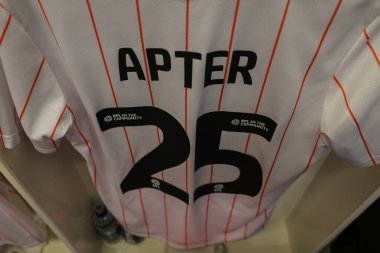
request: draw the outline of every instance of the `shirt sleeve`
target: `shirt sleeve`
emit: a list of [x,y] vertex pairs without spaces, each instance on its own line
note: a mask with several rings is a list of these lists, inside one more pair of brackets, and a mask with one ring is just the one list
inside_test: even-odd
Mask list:
[[331,146],[336,153],[354,165],[363,167],[372,166],[380,162],[380,63],[379,59],[380,49],[380,18],[378,17],[364,30],[340,65],[331,81],[325,100],[322,118],[321,130]]
[[[8,148],[10,149],[16,146],[20,141],[19,131],[21,127],[14,104],[7,86],[1,84],[4,84],[6,80],[5,81],[4,75],[0,74],[0,146],[4,148]],[[0,63],[1,65],[1,60]]]
[[25,31],[12,16],[2,9],[0,11],[0,32],[2,36],[0,43],[0,114],[1,139],[4,148],[13,148],[19,141],[18,133],[20,129],[24,130],[27,135],[37,150],[44,153],[51,153],[57,149],[61,140],[69,130],[72,124],[70,112],[67,109],[65,99],[58,83],[45,58],[34,44]]

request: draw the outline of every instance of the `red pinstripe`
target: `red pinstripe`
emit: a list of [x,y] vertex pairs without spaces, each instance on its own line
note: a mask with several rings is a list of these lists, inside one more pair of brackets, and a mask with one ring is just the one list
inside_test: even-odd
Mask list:
[[[169,234],[168,219],[167,205],[166,200],[166,193],[164,193],[163,196],[164,213],[165,220],[166,232],[166,240],[168,243],[169,238]],[[162,180],[165,181],[164,176],[163,170],[161,173]]]
[[[287,15],[290,4],[290,0],[288,0],[288,1],[285,8],[280,27],[279,28],[275,42],[266,71],[264,79],[262,84],[260,93],[257,104],[256,103],[255,113],[257,113],[258,112],[261,101],[264,91],[269,75],[274,57],[276,52],[277,48],[282,32],[283,28]],[[247,153],[251,136],[253,134],[249,133],[247,139],[245,147],[245,153]]]
[[320,139],[321,135],[320,132],[318,136],[312,152],[307,164],[307,166],[305,168],[304,172],[306,172],[309,168],[315,154],[318,144],[318,143]]
[[366,43],[369,48],[371,51],[379,67],[380,67],[380,61],[375,50],[374,49],[370,41],[370,38],[369,37],[366,29],[364,29],[364,34],[366,39]]
[[13,16],[9,15],[4,29],[1,35],[0,40],[0,46],[2,45],[4,38],[9,27],[12,17]]
[[[139,31],[142,50],[144,61],[144,66],[147,78],[148,87],[152,106],[155,107],[154,98],[154,97],[151,86],[151,81],[150,74],[148,66],[144,40],[143,30],[141,17],[141,13],[140,9],[139,0],[135,0],[136,5],[136,9],[138,20]],[[169,233],[168,218],[166,200],[166,193],[163,193],[164,217],[165,216],[166,237],[166,240],[168,243],[169,239]],[[156,127],[156,131],[159,144],[160,142],[161,144],[158,127]],[[165,172],[161,171],[161,177],[164,182],[164,173]],[[147,218],[146,221],[147,223]]]
[[[103,63],[106,73],[111,91],[116,107],[119,107],[118,101],[115,93],[112,80],[109,72],[108,65],[106,61],[101,42],[99,36],[95,20],[89,0],[86,0],[91,20],[95,34],[98,45]],[[133,163],[135,165],[135,161],[134,156],[132,150],[127,132],[124,126],[123,128],[128,145]]]
[[13,194],[18,194],[15,190],[11,189],[8,189],[7,192]]
[[226,227],[224,233],[224,241],[227,242],[227,236],[229,228],[229,227],[231,220],[233,212],[237,198],[237,194],[234,194],[233,202],[232,203],[229,214]]
[[[188,217],[189,205],[186,205],[185,214],[185,248],[188,249]],[[186,192],[189,193],[188,186],[188,160],[186,160],[185,163],[186,180]]]
[[148,85],[150,96],[152,106],[155,106],[154,101],[153,93],[151,88],[150,73],[148,69],[147,58],[145,50],[145,47],[143,34],[141,17],[139,4],[139,0],[137,0],[135,1],[136,5],[136,9],[138,17],[138,21],[140,37],[141,44],[144,61],[145,73],[146,71]]
[[93,172],[94,184],[97,191],[97,172],[95,160],[94,160],[91,148],[88,141],[87,140],[78,126],[76,122],[75,116],[71,108],[67,105],[67,109],[69,110],[73,117],[73,121],[76,128],[78,132],[82,138],[86,145],[89,151],[90,156],[93,163]]
[[57,151],[58,149],[58,147],[53,138],[59,124],[63,116],[65,111],[66,111],[67,105],[65,105],[64,108],[61,113],[58,119],[52,132],[50,136],[50,139],[54,146]]
[[44,242],[41,240],[35,235],[16,217],[11,213],[9,212],[7,212],[7,215],[19,225],[25,232],[35,240],[40,243]]
[[142,192],[140,188],[139,190],[140,203],[143,213],[144,220],[146,227],[147,235],[148,239],[150,237],[150,233],[149,226],[147,220],[147,218],[144,205],[143,201]]
[[1,143],[3,148],[5,148],[5,144],[2,131],[1,126],[0,128],[0,137]]
[[28,105],[33,92],[36,84],[41,72],[45,62],[45,58],[43,57],[40,64],[39,68],[36,75],[34,79],[30,90],[27,98],[21,113],[20,116],[20,121],[21,121],[24,115]]
[[332,23],[335,18],[338,11],[343,0],[339,0],[339,1],[334,10],[332,17],[331,17],[325,30],[319,43],[316,51],[310,63],[304,76],[295,104],[290,117],[283,133],[276,153],[268,174],[265,181],[263,188],[261,192],[256,216],[258,216],[260,212],[261,206],[265,191],[267,186],[275,164],[283,143],[284,137],[285,139],[286,134],[294,115],[300,99],[303,89],[305,82],[316,59],[319,53],[326,36]]
[[262,86],[257,104],[256,106],[255,113],[257,113],[260,105],[263,94],[268,78],[271,68],[272,64],[276,51],[282,32],[285,22],[290,4],[290,0],[288,0],[285,8],[279,29],[272,52],[270,58],[268,66],[266,71],[264,80],[263,81]]
[[6,235],[0,232],[0,238],[3,238],[8,241],[16,245],[17,243],[12,239]]
[[[208,245],[208,216],[210,200],[211,195],[209,194],[207,198],[207,201],[205,213],[205,247],[209,246]],[[213,174],[213,164],[211,164],[211,168],[209,180],[210,184],[212,182]]]
[[[224,70],[224,75],[219,100],[217,111],[220,111],[224,92],[224,88],[226,83],[228,69],[229,67],[229,63],[234,36],[237,18],[240,4],[240,0],[236,0],[233,22],[231,30],[230,38],[229,42],[227,59],[226,60],[226,66]],[[208,246],[208,215],[211,196],[212,195],[208,194],[207,199],[207,201],[205,213],[205,246]],[[211,164],[210,171],[209,183],[212,183],[214,167],[214,164]]]
[[49,20],[47,16],[44,8],[42,2],[41,4],[41,0],[38,0],[38,3],[42,12],[49,27],[50,31],[51,31],[54,38],[58,46],[59,46],[58,41],[56,37],[54,32],[53,31],[52,27]]
[[[5,26],[0,38],[0,46],[1,46],[5,36],[10,24],[12,16],[10,15],[9,15]],[[3,135],[1,127],[0,128],[0,137],[1,143],[3,147],[4,148],[5,148],[5,144]],[[1,6],[2,8],[4,7],[2,6]]]
[[129,228],[127,224],[126,219],[125,209],[121,201],[121,199],[119,199],[120,205],[121,205],[123,220],[124,227],[128,230],[129,230]]
[[[117,108],[119,107],[116,95],[114,89],[111,77],[109,72],[107,63],[104,54],[101,42],[99,36],[94,16],[92,10],[91,5],[89,0],[86,0],[87,5],[90,16],[91,21],[94,31],[99,49],[103,63],[107,76],[109,84],[110,89],[114,100],[114,102]],[[125,127],[123,127],[123,131],[126,139],[133,165],[135,165],[135,159],[133,153],[133,152],[129,138],[128,133]],[[146,220],[145,210],[143,204],[142,199],[140,199],[142,211],[144,216],[145,222]],[[149,237],[149,228],[146,222],[147,233]],[[142,195],[140,191],[140,198],[142,198]]]
[[333,78],[336,84],[337,84],[341,91],[345,101],[346,107],[352,118],[358,130],[360,136],[362,140],[366,150],[374,166],[376,163],[370,150],[365,139],[361,129],[360,125],[350,107],[345,91],[343,87],[335,75]]
[[[185,39],[185,50],[187,53],[189,46],[189,0],[186,0],[186,21],[185,26],[186,24]],[[185,131],[187,134],[188,124],[188,120],[187,116],[188,108],[188,89],[185,85],[185,120],[184,125]],[[185,248],[188,249],[188,213],[189,205],[186,205],[185,216]],[[185,163],[186,183],[186,190],[187,194],[189,192],[188,185],[188,159],[186,159]]]
[[104,54],[101,42],[99,36],[95,20],[92,10],[89,0],[86,0],[90,16],[93,27],[100,52],[103,63],[105,69],[109,84],[111,90],[115,105],[118,107],[119,107],[118,103],[114,89],[112,80],[109,72],[108,67]]
[[[263,81],[261,88],[260,94],[256,105],[255,114],[258,111],[262,96],[268,79],[272,64],[277,48],[282,32],[286,19],[288,11],[290,4],[290,0],[288,0],[283,13],[282,19],[280,25],[271,54],[269,61]],[[237,198],[237,194],[235,194],[228,219],[225,230],[225,241],[227,241],[227,234],[229,230],[230,223],[231,217],[232,217],[236,199]],[[252,135],[250,132],[247,137],[246,143],[245,146],[244,153],[247,154],[248,149],[250,140]],[[248,224],[245,224],[245,237],[248,227],[247,229]]]
[[234,16],[231,34],[230,33],[230,38],[228,50],[228,53],[226,61],[226,65],[224,73],[223,81],[221,89],[218,107],[218,111],[220,111],[222,103],[223,95],[226,82],[227,78],[227,71],[228,73],[230,59],[232,46],[235,32],[236,23],[239,9],[240,1],[241,0],[237,0],[236,3]]

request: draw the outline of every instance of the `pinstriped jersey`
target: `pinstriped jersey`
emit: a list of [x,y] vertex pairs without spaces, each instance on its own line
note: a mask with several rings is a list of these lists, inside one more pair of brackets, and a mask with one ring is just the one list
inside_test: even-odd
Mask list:
[[[26,33],[18,26],[10,26],[12,18],[2,7],[0,11],[2,30],[0,38],[1,64],[4,60],[5,64],[1,68],[2,73],[0,77],[0,148],[12,148],[20,142],[19,131],[23,129],[20,123],[20,119],[23,119],[23,103],[28,100],[23,92],[14,92],[15,87],[22,87],[26,80],[33,81],[32,75],[35,75],[35,68],[37,70],[42,58],[42,55],[28,38]],[[46,229],[37,216],[30,208],[19,194],[0,173],[0,246],[5,245],[11,245],[24,248],[30,247],[42,244],[46,241]],[[35,89],[33,93],[45,96],[46,89]],[[12,56],[16,54],[27,55],[28,60],[23,60]],[[8,80],[12,85],[13,94],[17,97],[13,98],[7,84]],[[51,78],[42,77],[41,81],[48,84]],[[58,84],[53,90],[57,94],[61,94]],[[30,134],[30,127],[26,127],[25,131]],[[17,73],[8,70],[18,69]],[[4,39],[6,42],[6,46],[2,47]],[[5,71],[8,77],[5,80]],[[50,90],[49,96],[53,95]],[[5,40],[5,34],[7,34],[7,38]],[[49,76],[53,77],[50,73]]]
[[[20,140],[19,135],[19,130],[24,130],[28,136],[32,136],[46,130],[48,131],[55,126],[61,112],[64,108],[66,104],[61,91],[49,67],[46,63],[45,58],[30,39],[27,34],[2,7],[0,12],[2,31],[0,38],[0,46],[1,70],[2,72],[0,84],[0,116],[1,146],[11,148],[18,144]],[[34,96],[49,98],[52,103],[44,112],[45,117],[42,121],[36,120],[36,115],[32,116],[34,120],[29,120],[30,115],[28,112],[33,111],[37,103],[30,99]],[[63,136],[60,132],[65,130],[60,127],[54,132],[54,135]],[[45,130],[36,124],[43,122]],[[25,57],[17,57],[17,55],[22,55]],[[24,123],[21,127],[20,121]],[[38,132],[34,130],[37,126]],[[40,111],[42,108],[35,108]],[[10,87],[7,86],[10,82]]]
[[21,197],[2,175],[0,173],[0,246],[6,244],[21,247],[29,247],[41,244],[46,240],[46,231],[37,219],[29,207]]
[[[30,50],[23,55],[2,53],[3,79],[25,131],[38,150],[48,153],[58,149],[60,138],[65,137],[85,158],[96,189],[108,207],[125,228],[135,234],[160,238],[171,245],[180,248],[193,248],[221,242],[247,238],[262,227],[282,192],[316,161],[329,146],[351,163],[362,166],[371,166],[379,161],[379,141],[375,131],[378,127],[379,92],[378,83],[379,19],[380,1],[305,1],[295,0],[273,1],[224,0],[202,1],[198,0],[122,1],[54,1],[1,0],[7,15],[3,22],[4,37],[1,52],[6,52],[7,32],[14,25],[40,53],[40,60],[30,60],[34,79],[27,85],[21,85],[17,72],[9,63],[29,59]],[[43,96],[35,89],[39,88],[46,91]],[[11,16],[10,26],[5,24]]]

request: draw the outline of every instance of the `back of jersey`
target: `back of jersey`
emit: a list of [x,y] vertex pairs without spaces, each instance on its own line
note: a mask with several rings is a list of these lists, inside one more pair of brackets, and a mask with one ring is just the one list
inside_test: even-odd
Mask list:
[[[314,162],[328,146],[353,163],[365,166],[378,162],[380,138],[373,134],[379,123],[378,117],[365,117],[369,111],[380,108],[378,103],[379,89],[367,82],[376,79],[376,71],[362,69],[357,66],[365,63],[377,69],[367,42],[378,39],[379,1],[307,1],[296,0],[272,1],[227,0],[209,1],[164,1],[116,0],[105,2],[95,0],[77,1],[73,0],[51,1],[1,0],[4,6],[41,52],[63,95],[30,96],[29,103],[34,106],[26,109],[21,123],[29,129],[28,135],[38,150],[47,153],[56,150],[62,137],[66,137],[86,160],[94,184],[106,205],[127,229],[138,235],[157,237],[176,247],[192,248],[249,237],[261,228],[282,192]],[[3,67],[14,104],[29,92],[12,88],[18,78],[7,78],[7,73],[13,73],[4,59]],[[369,75],[364,90],[359,88],[357,77],[364,73]],[[366,103],[357,103],[359,95],[367,98]]]

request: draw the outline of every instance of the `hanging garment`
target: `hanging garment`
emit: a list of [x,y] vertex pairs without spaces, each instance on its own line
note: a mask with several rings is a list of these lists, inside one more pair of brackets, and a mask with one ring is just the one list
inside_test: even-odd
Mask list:
[[[339,155],[357,166],[371,166],[380,161],[380,137],[377,133],[380,125],[379,60],[377,54],[380,50],[380,1],[371,1],[237,0],[162,0],[158,1],[136,0],[87,1],[61,0],[53,1],[1,0],[5,18],[0,20],[2,31],[0,84],[8,90],[23,128],[36,148],[43,153],[55,152],[64,136],[86,160],[94,185],[108,208],[128,231],[138,235],[159,238],[177,248],[192,248],[249,237],[260,230],[281,194],[330,147]],[[7,48],[12,46],[12,29],[24,32],[40,52],[40,60],[33,60],[19,51],[9,54]],[[36,66],[31,80],[19,74],[23,69],[12,67],[16,62],[29,61]],[[8,142],[13,143],[9,134]]]

